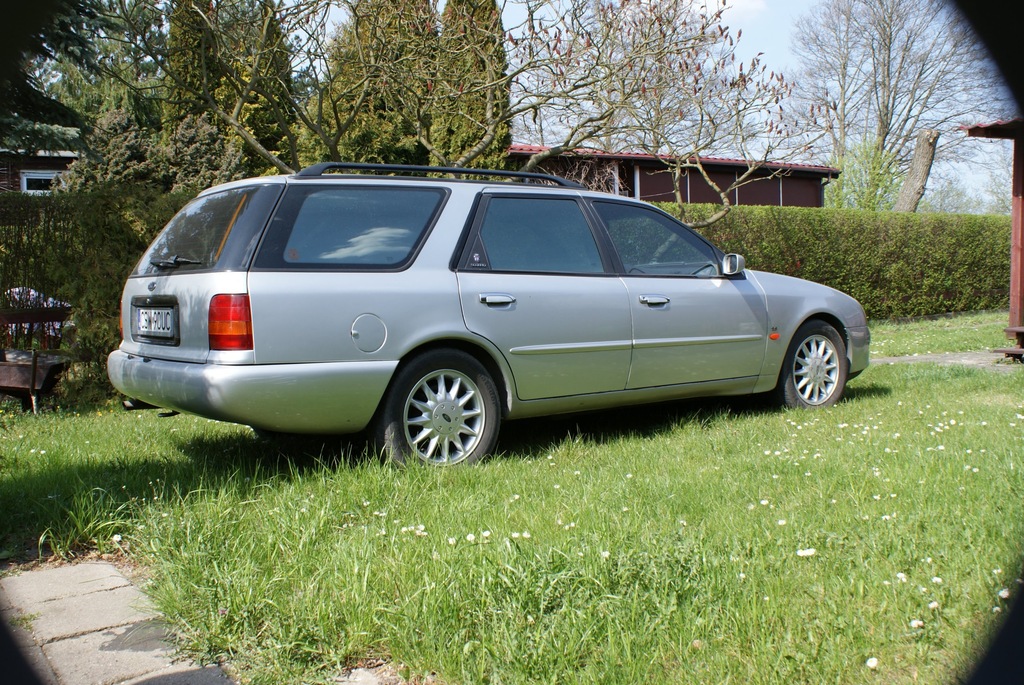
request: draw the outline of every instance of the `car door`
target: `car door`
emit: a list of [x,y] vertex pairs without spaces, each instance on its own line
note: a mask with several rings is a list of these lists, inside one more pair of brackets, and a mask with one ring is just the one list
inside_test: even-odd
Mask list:
[[741,274],[729,277],[721,276],[721,255],[715,248],[682,224],[654,208],[613,201],[597,201],[592,204],[603,223],[622,263],[633,325],[634,348],[627,388],[640,388],[758,376],[764,359],[768,324],[764,298],[757,286]]
[[580,203],[574,196],[538,196],[534,194],[487,195],[482,199],[458,273],[461,301],[467,328],[491,341],[501,350],[512,372],[518,399],[528,400],[621,390],[626,387],[631,351],[631,323],[626,291],[621,281],[611,272],[607,252],[602,252]]

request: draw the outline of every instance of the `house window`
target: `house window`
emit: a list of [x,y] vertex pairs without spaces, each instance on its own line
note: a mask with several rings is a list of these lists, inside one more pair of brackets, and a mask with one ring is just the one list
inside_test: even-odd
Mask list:
[[21,171],[20,175],[21,179],[21,191],[26,193],[35,194],[46,194],[51,192],[54,181],[60,172],[56,171]]

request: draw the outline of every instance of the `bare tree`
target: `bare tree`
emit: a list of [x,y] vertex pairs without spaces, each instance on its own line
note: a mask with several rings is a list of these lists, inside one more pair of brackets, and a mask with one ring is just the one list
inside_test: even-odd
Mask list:
[[[635,0],[621,3],[616,12],[603,16],[621,61],[630,66],[618,89],[609,93],[615,104],[616,127],[611,134],[620,146],[658,156],[673,179],[676,200],[681,210],[687,201],[681,192],[685,175],[695,174],[721,198],[722,209],[698,224],[712,224],[731,210],[730,193],[740,186],[764,177],[767,161],[787,161],[805,150],[807,142],[797,143],[793,130],[794,120],[782,107],[791,90],[783,75],[767,70],[758,57],[745,64],[735,58],[737,39],[722,22],[724,8],[716,3],[715,9],[685,0]],[[710,176],[703,163],[709,155],[736,157],[746,161],[746,168],[725,185]]]
[[[843,168],[855,150],[872,158],[858,161],[861,166],[885,166],[885,174],[873,176],[881,183],[876,192],[846,189],[843,195],[869,201],[864,208],[883,209],[893,201],[892,193],[881,190],[887,183],[882,176],[901,179],[909,172],[916,137],[923,129],[938,131],[942,141],[935,150],[938,158],[948,155],[963,138],[957,127],[966,121],[997,117],[1014,111],[992,63],[969,26],[954,7],[941,0],[823,0],[796,28],[793,43],[803,66],[797,77],[795,93],[803,108],[819,115],[809,130],[825,137],[818,146],[820,161]],[[841,177],[834,185],[841,191],[852,177]]]

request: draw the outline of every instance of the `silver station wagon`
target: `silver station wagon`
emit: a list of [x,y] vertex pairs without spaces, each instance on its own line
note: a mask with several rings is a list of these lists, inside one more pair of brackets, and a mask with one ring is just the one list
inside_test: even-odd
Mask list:
[[246,425],[268,433],[340,434],[366,432],[375,446],[397,463],[413,458],[435,465],[475,461],[494,449],[502,420],[703,396],[769,394],[788,407],[826,407],[841,399],[847,381],[868,366],[869,332],[863,308],[848,295],[815,283],[746,269],[742,255],[726,254],[670,215],[640,201],[589,191],[561,178],[539,174],[324,162],[289,176],[255,178],[210,188],[182,209],[152,243],[127,281],[122,297],[123,342],[108,358],[109,377],[131,407],[158,407]]

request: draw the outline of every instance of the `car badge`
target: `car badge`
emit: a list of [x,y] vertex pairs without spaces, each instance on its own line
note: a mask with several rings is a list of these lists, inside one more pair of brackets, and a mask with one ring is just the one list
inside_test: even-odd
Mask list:
[[156,282],[154,281],[155,282],[150,282],[147,287],[150,292],[154,291],[156,287]]

